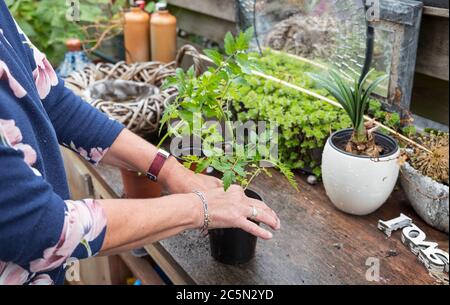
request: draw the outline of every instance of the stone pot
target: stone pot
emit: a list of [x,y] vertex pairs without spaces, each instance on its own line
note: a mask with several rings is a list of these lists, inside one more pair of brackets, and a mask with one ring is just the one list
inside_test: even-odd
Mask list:
[[405,163],[401,171],[401,184],[411,205],[418,215],[427,223],[431,226],[443,232],[449,233],[449,187],[434,180],[429,177],[423,175],[418,171],[412,167],[409,163]]

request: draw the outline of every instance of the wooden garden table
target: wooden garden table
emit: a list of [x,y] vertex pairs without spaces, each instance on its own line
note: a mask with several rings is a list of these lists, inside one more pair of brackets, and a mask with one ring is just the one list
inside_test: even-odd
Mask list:
[[[301,177],[297,177],[301,192],[297,193],[279,173],[274,173],[272,179],[262,176],[255,180],[253,187],[264,199],[267,204],[277,212],[282,222],[282,228],[271,241],[258,241],[256,258],[248,264],[240,266],[229,266],[216,262],[210,255],[208,238],[200,238],[198,232],[186,232],[180,235],[145,247],[153,259],[175,284],[365,284],[436,284],[437,282],[411,252],[401,243],[400,232],[395,232],[391,238],[387,238],[376,226],[379,219],[386,220],[393,219],[403,213],[412,218],[415,224],[425,231],[429,240],[436,241],[443,250],[449,251],[449,235],[436,231],[424,223],[410,207],[401,190],[396,190],[384,206],[371,215],[363,217],[350,216],[337,210],[328,199],[322,185],[311,186]],[[88,165],[95,180],[108,190],[112,197],[121,197],[123,188],[119,171],[110,167],[102,166],[94,168]],[[380,282],[370,282],[366,281],[366,273],[369,268],[366,263],[369,258],[378,258],[380,263]]]

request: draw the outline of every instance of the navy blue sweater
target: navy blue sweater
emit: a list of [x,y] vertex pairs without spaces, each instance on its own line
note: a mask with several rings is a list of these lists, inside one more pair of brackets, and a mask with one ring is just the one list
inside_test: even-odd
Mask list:
[[16,24],[5,5],[4,0],[0,0],[0,284],[63,284],[67,264],[75,266],[72,261],[94,255],[101,249],[106,229],[106,219],[100,206],[95,200],[71,201],[59,146],[63,145],[76,151],[89,161],[95,164],[99,162],[122,130],[123,126],[100,113],[65,87],[63,81],[57,76],[44,55],[36,49]]

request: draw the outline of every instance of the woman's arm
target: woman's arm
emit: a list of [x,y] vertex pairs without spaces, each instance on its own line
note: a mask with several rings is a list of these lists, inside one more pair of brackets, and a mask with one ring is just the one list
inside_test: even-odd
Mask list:
[[[146,200],[98,200],[105,212],[107,223],[106,236],[100,255],[110,255],[144,246],[176,235],[184,231],[203,227],[204,216],[203,205],[197,194],[185,194],[183,195],[174,195],[156,199]],[[240,187],[234,185],[225,193],[221,187],[205,192],[209,205],[210,229],[235,227],[243,229],[263,239],[272,239],[272,233],[248,220],[254,205],[259,211],[257,220],[268,225],[275,230],[280,229],[280,222],[275,213],[262,202],[248,198]]]
[[[169,196],[156,199],[130,200],[104,200],[98,201],[103,208],[107,219],[107,228],[105,240],[100,255],[109,255],[141,247],[176,235],[184,231],[202,227],[202,208],[195,194],[186,194]],[[140,245],[140,241],[145,242]]]
[[[146,173],[157,154],[158,149],[154,146],[128,130],[123,130],[112,145],[108,152],[101,161],[107,164]],[[166,162],[160,173],[158,179],[168,191],[172,194],[188,193],[194,191],[210,190],[222,186],[222,182],[218,179],[211,177],[194,173],[186,168],[173,157],[171,157]]]
[[[109,150],[108,157],[105,161],[110,164],[131,169],[142,172],[146,172],[157,153],[156,148],[129,131],[123,130],[124,126],[112,120],[77,96],[70,90],[64,86],[64,81],[58,77],[45,56],[30,43],[29,58],[33,74],[42,76],[35,79],[37,89],[43,105],[50,119],[58,137],[59,143],[77,152],[91,163],[98,164]],[[184,193],[188,191],[192,191],[191,187],[198,190],[218,186],[221,182],[217,179],[196,175],[184,169],[172,158],[166,165],[161,174],[160,180],[171,193]],[[19,33],[23,34],[28,41],[22,30],[18,29]],[[43,79],[48,80],[45,82],[39,81]],[[189,185],[185,182],[189,180]]]

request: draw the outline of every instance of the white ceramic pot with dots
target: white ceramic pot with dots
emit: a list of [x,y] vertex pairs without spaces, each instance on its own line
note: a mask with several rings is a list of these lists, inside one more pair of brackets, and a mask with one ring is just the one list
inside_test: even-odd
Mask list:
[[352,134],[353,129],[347,129],[334,133],[328,140],[323,155],[322,168],[324,185],[328,196],[333,203],[338,209],[350,214],[357,215],[368,215],[380,208],[387,200],[391,194],[396,184],[399,174],[400,166],[398,160],[400,153],[400,149],[396,141],[390,137],[379,133],[374,134],[377,145],[384,147],[384,153],[377,159],[364,156],[359,156],[348,153],[341,149],[339,144],[349,140]]

